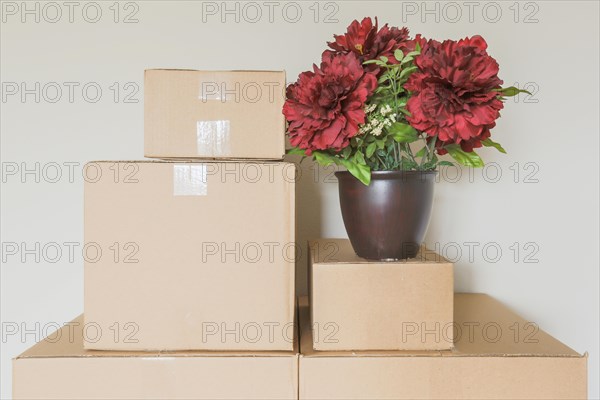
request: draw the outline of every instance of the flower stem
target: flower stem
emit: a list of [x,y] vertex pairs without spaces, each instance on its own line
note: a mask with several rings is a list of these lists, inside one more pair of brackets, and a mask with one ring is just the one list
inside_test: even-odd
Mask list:
[[410,144],[406,143],[405,146],[406,153],[408,154],[410,158],[414,163],[416,165],[418,165],[414,156],[411,147],[410,149]]
[[424,143],[424,148],[426,152],[421,159],[420,168],[428,162],[429,162],[431,158],[431,154],[427,141],[426,136],[423,136],[421,137]]
[[386,170],[387,169],[385,163],[377,153],[376,156],[380,162],[383,169],[384,170]]
[[[435,147],[437,139],[437,135],[433,137],[429,144],[428,149],[429,157],[429,161],[432,161],[435,153]],[[437,168],[437,165],[436,166]]]
[[[419,169],[421,170],[424,165],[425,165],[426,161],[429,157],[429,153],[430,152],[426,151],[426,154],[423,155],[419,164]],[[426,144],[424,147],[427,148]]]

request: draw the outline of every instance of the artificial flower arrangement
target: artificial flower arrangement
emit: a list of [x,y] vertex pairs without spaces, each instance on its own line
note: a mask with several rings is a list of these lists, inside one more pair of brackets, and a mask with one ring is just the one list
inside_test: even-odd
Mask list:
[[502,88],[503,81],[498,77],[499,65],[488,53],[486,40],[479,36],[468,37],[457,41],[426,39],[418,35],[411,39],[407,28],[390,27],[386,24],[378,30],[378,22],[366,17],[361,22],[353,21],[344,35],[334,35],[334,41],[328,43],[329,48],[323,52],[320,66],[313,65],[313,70],[301,73],[296,82],[288,86],[283,112],[288,122],[287,134],[293,147],[289,153],[311,156],[322,165],[336,164],[343,166],[355,177],[368,186],[372,171],[430,171],[451,162],[438,160],[438,155],[448,154],[457,162],[465,166],[482,167],[484,162],[474,150],[482,146],[493,147],[505,154],[505,149],[491,139],[491,132],[503,106],[503,98],[527,91],[511,87]]

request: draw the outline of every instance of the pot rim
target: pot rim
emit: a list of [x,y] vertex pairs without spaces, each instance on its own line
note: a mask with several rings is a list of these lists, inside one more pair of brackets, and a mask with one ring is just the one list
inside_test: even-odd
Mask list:
[[[400,170],[386,170],[382,171],[371,171],[371,179],[387,179],[401,177],[411,177],[427,175],[435,175],[439,172],[436,170],[425,170],[427,171],[415,170],[406,171]],[[340,178],[344,178],[351,177],[356,179],[350,172],[345,170],[335,172],[336,177]]]

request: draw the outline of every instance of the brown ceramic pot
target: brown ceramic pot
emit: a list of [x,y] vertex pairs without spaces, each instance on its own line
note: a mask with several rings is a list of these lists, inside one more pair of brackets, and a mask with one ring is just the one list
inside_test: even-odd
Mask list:
[[366,186],[347,171],[340,171],[335,173],[338,179],[340,202],[343,220],[351,243],[357,255],[364,258],[378,260],[391,260],[411,258],[415,257],[424,238],[429,223],[432,207],[436,171],[372,171],[370,186]]

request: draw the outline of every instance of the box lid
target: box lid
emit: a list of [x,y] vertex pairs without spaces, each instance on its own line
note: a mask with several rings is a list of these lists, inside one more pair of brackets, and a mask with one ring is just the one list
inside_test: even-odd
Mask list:
[[40,358],[68,358],[91,357],[137,357],[141,358],[158,357],[282,357],[295,356],[298,352],[298,344],[297,335],[295,335],[294,347],[294,351],[262,351],[258,352],[246,351],[114,351],[86,350],[83,346],[83,341],[84,319],[82,314],[71,322],[60,329],[51,334],[46,338],[19,355],[15,359]]
[[355,254],[349,239],[332,239],[328,238],[309,241],[310,256],[313,264],[331,265],[336,264],[380,264],[391,265],[398,264],[402,265],[411,264],[452,264],[449,260],[429,249],[424,246],[421,246],[416,258],[394,261],[375,261],[362,258]]
[[[455,335],[454,349],[446,351],[314,351],[307,296],[299,299],[300,331],[300,348],[302,357],[410,357],[564,357],[585,357],[575,351],[543,331],[537,329],[536,325],[522,318],[500,302],[486,294],[464,293],[456,293],[454,301],[454,326],[461,328],[461,335]],[[487,329],[488,333],[483,334],[483,329]],[[469,334],[470,326],[474,331]],[[520,334],[517,338],[515,330]]]

